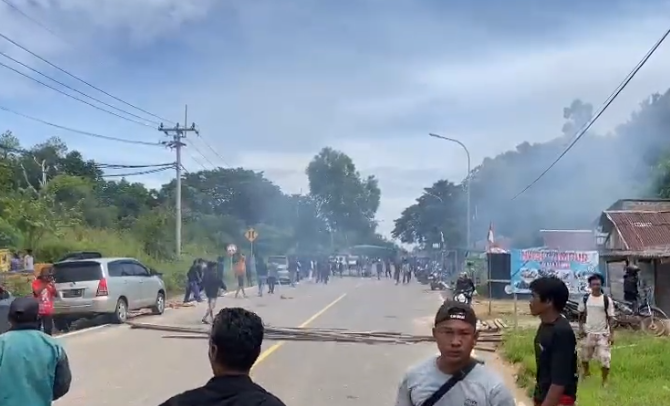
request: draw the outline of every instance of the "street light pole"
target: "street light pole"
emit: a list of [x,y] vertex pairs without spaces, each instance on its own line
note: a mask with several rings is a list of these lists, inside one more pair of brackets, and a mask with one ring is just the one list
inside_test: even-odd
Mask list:
[[472,248],[471,247],[471,176],[470,178],[471,170],[471,160],[470,153],[467,147],[460,141],[456,139],[446,137],[433,133],[429,133],[429,136],[447,141],[458,144],[462,147],[466,154],[467,160],[467,175],[466,179],[467,189],[467,205],[466,212],[467,218],[466,225],[467,229],[466,234],[466,240],[468,249]]

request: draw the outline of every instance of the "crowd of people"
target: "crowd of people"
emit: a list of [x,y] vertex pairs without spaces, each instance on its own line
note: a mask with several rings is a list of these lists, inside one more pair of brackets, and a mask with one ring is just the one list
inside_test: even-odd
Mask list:
[[[553,277],[541,277],[531,283],[530,312],[541,320],[535,339],[537,373],[533,398],[536,406],[575,405],[579,373],[578,369],[577,348],[581,347],[582,374],[589,375],[589,361],[594,358],[601,363],[603,385],[608,381],[613,336],[610,324],[613,312],[609,299],[602,291],[602,279],[595,275],[588,279],[591,290],[580,305],[581,317],[577,336],[562,312],[569,298],[568,288],[561,280]],[[230,405],[285,405],[280,399],[252,381],[248,373],[260,354],[264,331],[262,319],[253,312],[237,307],[223,309],[215,314],[216,300],[226,288],[221,261],[207,261],[199,258],[187,272],[188,280],[184,300],[202,300],[201,293],[206,297],[208,305],[202,323],[211,324],[209,356],[213,377],[202,387],[179,394],[165,401],[161,406]],[[446,300],[436,313],[433,331],[439,353],[409,369],[400,382],[395,406],[445,406],[455,404],[506,406],[515,406],[514,397],[496,372],[474,359],[471,354],[477,340],[477,318],[474,310],[467,304]],[[50,269],[45,267],[33,283],[33,297],[17,298],[11,303],[9,311],[10,331],[0,335],[0,382],[13,382],[2,386],[0,401],[1,406],[48,405],[68,392],[72,379],[66,352],[59,342],[51,337],[53,306],[56,291]],[[233,260],[237,286],[235,294],[246,298],[245,288],[251,285],[251,272],[257,277],[258,294],[273,293],[276,277],[260,255],[248,263],[245,255],[239,255]],[[329,277],[338,270],[338,262],[324,257],[303,266],[294,257],[290,260],[289,268],[297,281],[301,272],[321,283],[328,283]],[[397,284],[410,282],[413,266],[407,257],[394,260],[370,260],[370,265],[377,277],[393,278]]]
[[27,249],[23,251],[14,251],[10,253],[9,266],[9,272],[15,273],[22,272],[35,272],[35,265],[33,253],[31,249]]

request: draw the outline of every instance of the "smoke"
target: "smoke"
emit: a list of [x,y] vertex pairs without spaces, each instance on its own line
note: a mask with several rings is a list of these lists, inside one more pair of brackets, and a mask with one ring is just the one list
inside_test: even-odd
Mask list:
[[538,182],[515,200],[511,200],[553,162],[574,138],[575,134],[593,115],[593,106],[580,100],[573,101],[563,112],[566,121],[562,129],[563,135],[549,142],[532,144],[525,142],[517,146],[516,150],[503,153],[492,159],[487,158],[474,172],[472,180],[472,199],[476,214],[474,232],[485,238],[490,221],[494,222],[497,234],[511,237],[517,247],[540,245],[539,229],[592,229],[600,213],[619,199],[628,198],[656,197],[655,168],[667,149],[667,142],[663,140],[663,133],[670,129],[670,110],[664,107],[668,105],[670,96],[653,95],[626,121],[609,134],[588,133]]

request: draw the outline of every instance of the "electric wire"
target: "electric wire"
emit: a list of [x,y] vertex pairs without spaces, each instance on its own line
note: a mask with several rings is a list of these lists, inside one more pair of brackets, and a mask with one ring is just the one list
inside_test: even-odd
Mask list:
[[151,174],[157,173],[172,169],[174,168],[174,164],[173,163],[172,167],[166,167],[150,170],[135,172],[116,174],[106,174],[102,175],[103,178],[118,177],[124,177],[135,176]]
[[155,164],[136,165],[118,164],[114,164],[96,163],[95,166],[101,169],[135,169],[148,168],[171,167],[175,167],[174,161],[169,163]]
[[221,161],[225,165],[229,167],[232,165],[228,164],[221,154],[220,154],[208,143],[206,141],[200,134],[199,130],[197,133],[196,133],[198,137],[208,149],[218,157]]
[[109,93],[87,81],[83,79],[63,68],[62,68],[17,42],[6,35],[0,32],[0,38],[1,38],[26,52],[45,63],[54,68],[76,80],[96,90],[117,101],[148,115],[167,123],[175,123],[171,120],[169,120],[148,111]]
[[153,126],[136,120],[125,117],[105,109],[99,106],[93,104],[87,101],[72,95],[61,90],[57,88],[47,84],[8,65],[0,62],[0,66],[15,72],[16,73],[41,85],[53,90],[74,100],[78,101],[96,109],[107,113],[127,121],[151,128],[155,128]]
[[155,125],[160,125],[160,122],[150,119],[148,119],[125,110],[103,101],[95,97],[89,95],[58,80],[53,78],[46,74],[0,51],[0,55],[29,70],[47,79],[83,96],[108,107],[120,112],[136,118],[142,120],[152,123]]
[[19,14],[26,19],[30,21],[34,24],[38,26],[50,34],[54,37],[65,43],[70,43],[48,27],[35,18],[31,16],[25,12],[20,8],[8,0],[0,0],[3,3],[13,10],[15,12]]
[[189,145],[197,152],[202,156],[205,161],[211,165],[214,169],[218,167],[218,165],[216,165],[204,154],[202,152],[194,143],[189,140],[190,144]]
[[85,131],[57,124],[29,115],[11,109],[4,106],[0,106],[0,110],[19,116],[23,118],[66,131],[91,137],[124,143],[140,145],[155,146],[165,146],[161,143],[157,142],[147,142],[103,135],[87,131]]
[[641,60],[607,99],[594,115],[590,119],[576,134],[573,140],[559,156],[537,177],[511,199],[514,200],[530,189],[556,165],[574,146],[586,133],[596,121],[627,86],[670,34],[670,29],[667,29],[659,40],[655,43]]

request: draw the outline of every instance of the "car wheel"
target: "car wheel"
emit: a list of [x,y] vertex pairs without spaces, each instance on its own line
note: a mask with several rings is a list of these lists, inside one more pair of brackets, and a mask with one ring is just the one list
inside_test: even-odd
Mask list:
[[125,299],[121,298],[117,301],[115,313],[112,316],[112,322],[115,324],[120,324],[125,323],[128,317],[128,308]]
[[155,304],[154,305],[151,309],[153,314],[158,315],[160,315],[164,313],[166,304],[165,297],[164,293],[160,292],[157,295]]
[[55,316],[53,322],[54,320],[54,327],[59,331],[65,333],[70,331],[72,324],[72,320],[65,317],[61,317]]

